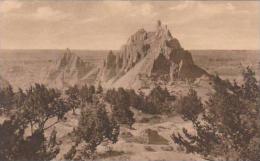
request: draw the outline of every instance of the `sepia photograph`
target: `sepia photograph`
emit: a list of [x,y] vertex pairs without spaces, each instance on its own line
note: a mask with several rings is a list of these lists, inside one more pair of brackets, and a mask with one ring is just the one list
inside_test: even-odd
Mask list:
[[171,161],[260,161],[260,1],[232,0],[188,0],[41,0],[0,0],[0,161]]

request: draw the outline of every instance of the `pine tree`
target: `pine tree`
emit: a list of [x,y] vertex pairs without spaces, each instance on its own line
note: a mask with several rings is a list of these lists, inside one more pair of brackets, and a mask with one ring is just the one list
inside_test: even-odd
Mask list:
[[73,112],[73,114],[75,114],[75,110],[80,107],[81,102],[80,99],[80,91],[77,85],[72,86],[74,87],[69,87],[65,92],[65,93],[68,97],[68,100],[67,98],[70,108],[71,106],[71,108]]
[[258,86],[257,85],[257,81],[255,77],[255,73],[251,68],[247,67],[243,72],[244,84],[242,85],[243,91],[243,96],[244,98],[249,100],[252,101],[256,101],[259,96],[260,96],[259,94],[259,90],[260,90]]
[[31,135],[25,135],[25,131],[28,125],[27,126],[27,121],[26,121],[21,117],[17,115],[18,116],[12,116],[9,120],[5,120],[3,124],[0,125],[0,138],[4,138],[5,139],[0,139],[0,160],[4,160],[8,161],[15,160],[51,160],[58,154],[59,150],[58,146],[55,144],[50,145],[46,140],[45,136],[44,135],[44,131],[40,129],[36,129]]
[[[259,151],[260,147],[260,138],[259,105],[256,100],[249,96],[255,96],[259,94],[259,91],[254,76],[250,70],[247,70],[250,72],[244,75],[245,84],[241,86],[237,84],[232,84],[228,81],[222,81],[219,77],[215,77],[214,82],[214,88],[215,92],[211,94],[209,99],[205,105],[205,109],[202,113],[202,118],[198,119],[198,118],[192,120],[193,126],[197,134],[190,134],[187,129],[183,129],[184,136],[179,133],[174,133],[172,136],[174,142],[184,147],[188,153],[198,153],[209,159],[210,158],[216,160],[224,160],[251,161],[260,159]],[[243,89],[239,94],[237,89]],[[244,85],[249,83],[251,85]],[[246,92],[249,95],[245,95]]]
[[197,93],[194,89],[190,88],[188,93],[187,96],[182,96],[177,102],[175,106],[175,110],[180,114],[181,114],[184,120],[189,120],[193,121],[197,120],[198,117],[203,111],[204,110],[203,105],[200,98],[198,97]]
[[14,100],[17,108],[18,108],[22,107],[26,99],[26,95],[21,88],[19,88],[17,93],[15,93],[15,97]]
[[[82,143],[83,140],[84,144],[84,148],[80,153],[79,151],[80,160],[90,159],[94,159],[94,154],[96,150],[97,146],[107,139],[111,141],[111,142],[116,144],[119,133],[119,125],[115,122],[113,118],[109,118],[105,109],[105,108],[104,104],[98,103],[100,104],[92,104],[91,107],[87,107],[83,109],[82,109],[77,129],[76,128],[75,134]],[[75,144],[69,152],[64,156],[67,158],[72,158],[76,157],[77,153],[75,150],[78,144],[79,143],[75,143]]]
[[96,91],[94,86],[92,85],[88,87],[89,86],[85,85],[80,89],[79,90],[79,95],[83,104],[86,103],[93,103],[94,99],[96,93],[95,93]]
[[46,86],[38,84],[34,84],[36,85],[31,87],[27,90],[26,94],[26,98],[22,107],[19,111],[19,115],[20,115],[26,120],[30,123],[31,129],[31,133],[33,133],[33,129],[35,126],[41,130],[45,130],[43,129],[48,128],[50,127],[45,127],[46,122],[50,119],[53,118],[57,118],[57,120],[53,125],[59,121],[64,115],[68,110],[68,105],[61,97],[61,93],[54,89],[48,89]]
[[122,124],[126,124],[129,125],[129,128],[132,128],[132,126],[135,121],[133,112],[130,109],[130,96],[129,96],[127,91],[122,88],[120,88],[116,91],[114,90],[108,91],[109,93],[108,98],[108,102],[109,100],[112,106],[112,113],[115,118],[118,122]]
[[11,85],[8,85],[8,86],[4,88],[0,88],[0,108],[4,108],[5,110],[10,109],[14,102],[14,94],[13,89]]
[[156,86],[158,87],[153,88],[150,93],[145,99],[145,112],[153,114],[158,114],[165,113],[170,114],[173,109],[173,108],[172,104],[175,99],[175,96],[170,95],[170,94],[166,88],[164,89],[163,90],[160,86]]
[[97,93],[98,94],[102,94],[103,93],[103,89],[101,85],[99,84],[97,88],[96,94]]

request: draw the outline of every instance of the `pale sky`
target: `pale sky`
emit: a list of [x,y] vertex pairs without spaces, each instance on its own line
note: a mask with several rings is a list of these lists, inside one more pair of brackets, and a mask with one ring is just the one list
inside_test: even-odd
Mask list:
[[26,0],[21,1],[5,0],[0,0],[0,48],[17,49],[62,49],[66,48],[79,49],[119,49],[127,40],[129,36],[142,27],[148,31],[154,30],[156,21],[160,19],[163,24],[167,24],[173,36],[179,39],[182,45],[186,49],[260,49],[260,1],[214,1],[138,1],[96,1],[59,0],[46,1]]

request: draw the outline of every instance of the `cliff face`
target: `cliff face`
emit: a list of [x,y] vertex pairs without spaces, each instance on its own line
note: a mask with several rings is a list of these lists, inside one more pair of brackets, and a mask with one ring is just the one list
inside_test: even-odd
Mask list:
[[58,58],[49,71],[47,75],[47,81],[50,86],[53,86],[59,88],[63,88],[71,85],[78,84],[83,81],[84,77],[89,73],[92,68],[89,64],[85,63],[81,58],[74,54],[68,49],[67,49],[65,53],[60,57]]
[[120,51],[115,53],[111,51],[108,55],[99,74],[99,81],[110,86],[120,86],[129,87],[140,88],[149,82],[162,80],[166,82],[178,80],[195,79],[207,73],[205,71],[194,64],[192,57],[189,51],[183,49],[177,39],[173,37],[166,25],[162,25],[159,20],[156,27],[156,30],[152,32],[148,32],[143,29],[140,29],[129,38],[126,44],[121,47]]

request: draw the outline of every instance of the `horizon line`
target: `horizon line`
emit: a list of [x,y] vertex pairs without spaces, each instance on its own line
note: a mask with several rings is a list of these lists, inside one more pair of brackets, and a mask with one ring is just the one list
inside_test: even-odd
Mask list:
[[[89,49],[85,48],[87,49],[77,48],[0,48],[0,50],[64,50],[68,49],[73,50],[83,50],[87,51],[85,50],[94,51],[118,51],[121,49]],[[219,49],[209,48],[207,49],[183,49],[186,50],[253,50],[257,51],[255,50],[260,50],[260,48],[258,49],[246,49],[248,48],[240,49]]]

